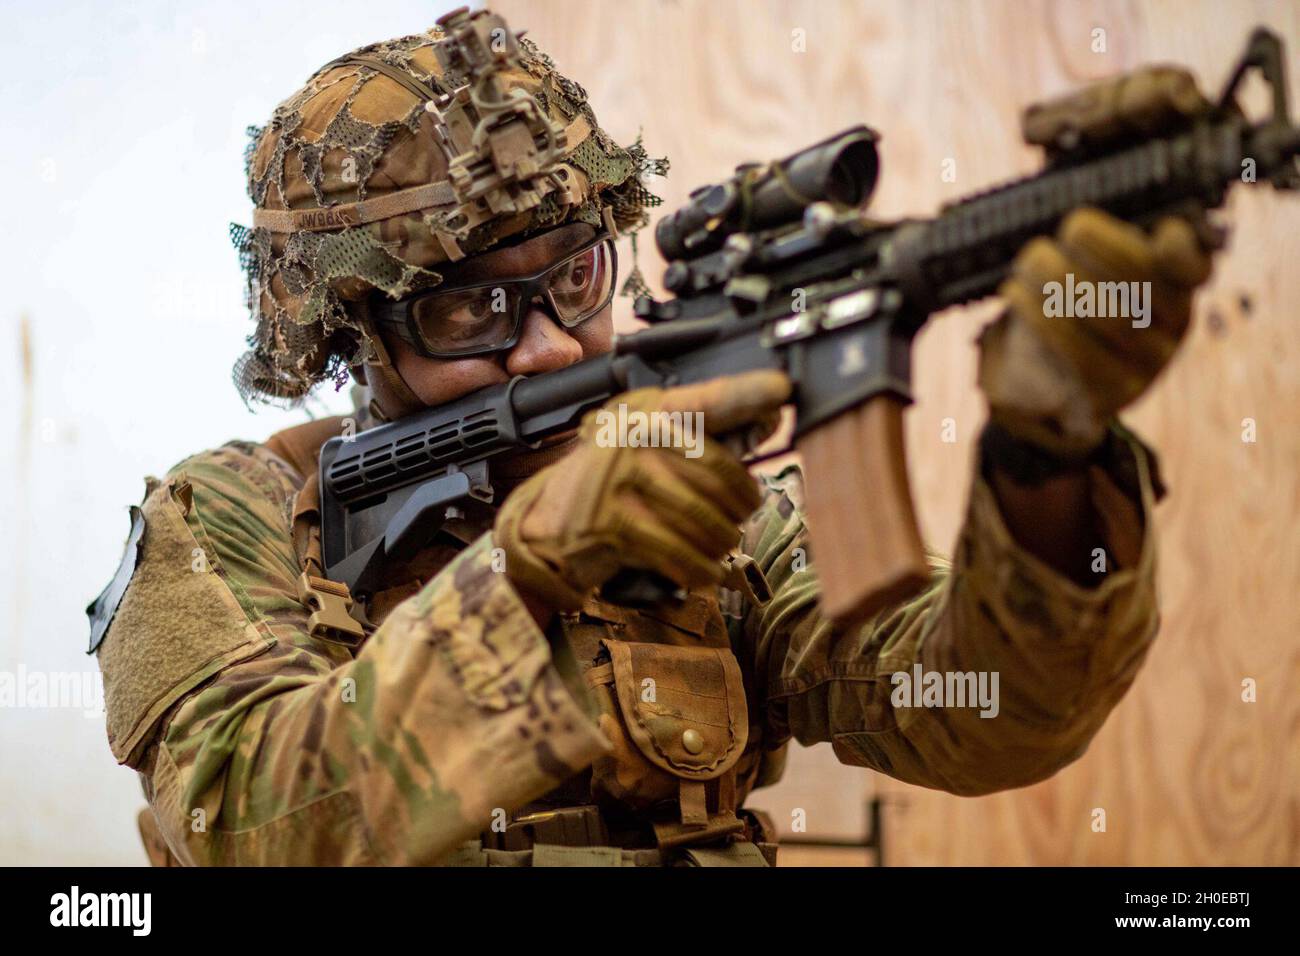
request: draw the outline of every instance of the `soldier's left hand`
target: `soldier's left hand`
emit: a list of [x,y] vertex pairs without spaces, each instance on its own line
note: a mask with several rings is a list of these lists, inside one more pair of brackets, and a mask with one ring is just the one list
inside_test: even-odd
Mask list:
[[[1054,237],[1034,239],[1022,249],[999,292],[1007,302],[1007,312],[981,336],[980,382],[990,405],[991,419],[1012,435],[1066,459],[1082,458],[1101,443],[1114,415],[1141,395],[1170,360],[1187,330],[1194,290],[1210,276],[1211,261],[1199,238],[1214,233],[1175,216],[1162,219],[1150,233],[1096,209],[1080,208],[1064,219]],[[1069,96],[1029,106],[1021,120],[1026,142],[1043,147],[1049,155],[1074,148],[1106,148],[1131,136],[1180,126],[1212,109],[1190,72],[1182,68],[1155,65],[1104,80]],[[1073,292],[1080,291],[1093,302],[1092,315],[1080,315]],[[1119,314],[1100,315],[1097,305],[1124,304]]]
[[[1150,234],[1096,209],[1082,208],[1066,217],[1054,238],[1035,238],[1021,251],[999,293],[1008,302],[1004,315],[981,335],[980,383],[989,402],[991,418],[1014,436],[1066,458],[1082,457],[1099,445],[1113,416],[1143,393],[1170,360],[1188,329],[1194,290],[1210,276],[1211,260],[1192,224],[1179,216],[1162,219]],[[1084,301],[1080,296],[1092,296],[1092,315],[1082,316]],[[1120,315],[1098,315],[1100,304]],[[1127,308],[1111,308],[1127,300]]]

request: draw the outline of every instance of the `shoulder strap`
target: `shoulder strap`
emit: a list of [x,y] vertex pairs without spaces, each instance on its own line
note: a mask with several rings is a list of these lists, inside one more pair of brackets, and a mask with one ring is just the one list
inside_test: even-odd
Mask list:
[[327,418],[309,421],[277,432],[264,443],[266,448],[290,464],[304,480],[315,474],[321,446],[330,438],[342,434],[344,416],[334,416]]
[[294,548],[302,571],[298,584],[298,598],[314,612],[310,619],[310,629],[313,636],[352,648],[357,648],[365,638],[364,627],[350,615],[353,602],[347,586],[324,578],[320,533],[318,461],[321,447],[328,439],[342,433],[343,415],[308,422],[280,431],[267,440],[265,447],[288,464],[304,478],[295,500],[291,520],[291,530]]
[[283,460],[302,477],[303,483],[295,499],[291,520],[294,546],[301,568],[320,575],[322,569],[319,530],[319,505],[318,462],[320,450],[326,440],[342,432],[343,416],[334,416],[297,425],[276,433],[265,442],[265,447]]

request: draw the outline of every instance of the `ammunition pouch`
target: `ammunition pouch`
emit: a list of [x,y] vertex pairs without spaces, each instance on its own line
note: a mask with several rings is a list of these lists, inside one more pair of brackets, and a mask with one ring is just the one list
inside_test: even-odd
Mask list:
[[660,849],[722,841],[746,828],[737,814],[736,766],[748,740],[748,714],[739,664],[729,649],[621,641],[607,638],[600,641],[609,659],[591,668],[585,676],[600,706],[599,725],[614,747],[609,755],[597,759],[592,768],[592,796],[599,802],[611,802],[650,815]]

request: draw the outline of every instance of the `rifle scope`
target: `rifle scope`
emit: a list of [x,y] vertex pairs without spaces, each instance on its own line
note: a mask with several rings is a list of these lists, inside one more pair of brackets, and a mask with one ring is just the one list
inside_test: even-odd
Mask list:
[[877,132],[860,124],[771,164],[742,164],[728,181],[695,189],[682,207],[660,220],[655,231],[657,247],[667,261],[688,259],[716,250],[734,233],[766,229],[801,220],[804,210],[813,202],[824,201],[843,208],[864,205],[871,195],[878,175]]

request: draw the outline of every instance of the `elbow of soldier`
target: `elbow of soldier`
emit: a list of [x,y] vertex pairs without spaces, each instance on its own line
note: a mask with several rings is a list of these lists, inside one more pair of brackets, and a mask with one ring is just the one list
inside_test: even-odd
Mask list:
[[1083,755],[1093,735],[1088,734],[1081,739],[1074,737],[1028,747],[1020,746],[993,751],[984,751],[975,759],[961,762],[961,766],[947,774],[942,789],[959,796],[974,797],[1033,785],[1048,779]]

